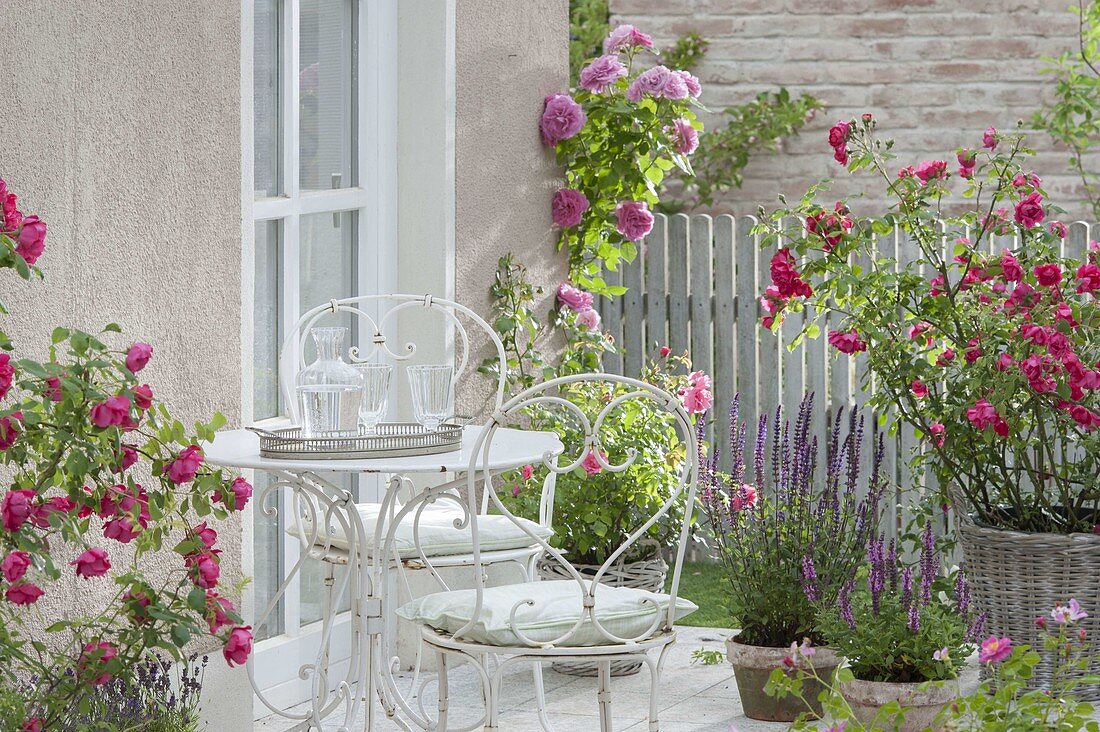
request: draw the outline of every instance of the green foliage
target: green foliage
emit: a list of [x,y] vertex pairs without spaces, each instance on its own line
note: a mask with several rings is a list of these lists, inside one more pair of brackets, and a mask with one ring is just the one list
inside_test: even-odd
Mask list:
[[690,71],[694,70],[706,55],[710,42],[695,32],[688,32],[676,40],[673,45],[662,53],[661,60],[667,67]]
[[1057,57],[1044,57],[1048,65],[1044,71],[1055,78],[1054,98],[1033,116],[1033,123],[1037,129],[1046,131],[1053,140],[1066,146],[1071,154],[1069,164],[1081,179],[1095,218],[1100,218],[1100,175],[1084,162],[1090,152],[1100,150],[1100,51],[1100,0],[1079,0],[1078,6],[1070,9],[1079,16],[1079,41],[1077,50],[1066,52]]
[[609,10],[607,0],[570,0],[570,35],[569,52],[571,77],[576,78],[588,59],[601,54],[603,41],[610,30]]
[[[623,472],[612,472],[591,463],[557,476],[553,507],[554,536],[550,542],[572,561],[585,564],[601,564],[672,496],[685,463],[686,449],[676,429],[672,415],[651,399],[628,399],[610,412],[598,431],[608,464],[623,464],[636,452],[633,464]],[[584,431],[576,416],[554,404],[537,404],[528,410],[532,428],[557,432],[573,460],[585,446]],[[580,382],[563,386],[560,396],[576,406],[592,419],[615,397],[630,392],[624,387],[598,382]],[[685,508],[681,503],[648,529],[626,561],[644,560],[658,550],[675,545]],[[506,479],[520,488],[513,495],[502,491],[501,500],[515,514],[533,519],[539,517],[541,475],[524,482],[515,473]],[[670,367],[686,364],[684,356],[651,363],[643,371],[642,379],[673,394],[687,384],[687,377],[669,374]]]
[[694,650],[691,655],[691,659],[692,663],[699,663],[703,665],[719,665],[725,662],[726,654],[720,650],[706,649],[705,647]]
[[776,92],[761,92],[750,102],[725,108],[723,112],[724,127],[717,127],[700,136],[700,144],[692,159],[693,175],[679,175],[683,182],[682,200],[669,202],[661,208],[672,213],[684,207],[708,206],[714,203],[715,198],[732,188],[741,186],[744,170],[754,154],[776,150],[783,139],[796,135],[824,106],[821,101],[808,94],[793,98],[785,87]]
[[[509,392],[515,392],[529,387],[541,379],[551,377],[554,368],[546,364],[536,343],[542,331],[541,322],[532,310],[537,298],[543,294],[543,288],[530,283],[526,267],[514,261],[513,255],[509,253],[500,259],[490,293],[493,303],[490,319],[504,346],[507,359],[506,385]],[[479,371],[494,378],[499,376],[500,360],[494,355],[485,359],[479,367]]]
[[[768,214],[758,227],[764,247],[776,250],[772,266],[781,270],[785,253],[813,294],[768,294],[776,327],[785,314],[813,306],[803,335],[818,337],[829,313],[832,332],[854,334],[866,348],[867,377],[862,387],[876,383],[868,401],[877,411],[913,427],[928,446],[914,460],[934,471],[942,486],[962,492],[968,510],[989,525],[1031,532],[1091,532],[1100,521],[1100,493],[1095,480],[1100,468],[1100,416],[1100,390],[1086,387],[1100,358],[1100,305],[1084,274],[1100,255],[1095,249],[1080,257],[1062,257],[1061,231],[1055,217],[1064,210],[1049,202],[1038,178],[1027,166],[1031,152],[1019,134],[995,134],[983,149],[957,151],[974,163],[968,176],[960,175],[961,200],[954,196],[946,161],[939,161],[939,175],[931,163],[892,169],[892,141],[879,140],[870,114],[833,128],[841,143],[835,152],[853,173],[865,169],[881,180],[895,203],[889,211],[860,219],[843,204],[818,203],[828,185],[813,186],[798,203]],[[881,250],[878,237],[900,231],[911,245],[900,254]],[[1058,283],[1040,283],[1035,267],[1055,267]],[[1019,237],[1016,244],[1004,249],[1008,235]]]

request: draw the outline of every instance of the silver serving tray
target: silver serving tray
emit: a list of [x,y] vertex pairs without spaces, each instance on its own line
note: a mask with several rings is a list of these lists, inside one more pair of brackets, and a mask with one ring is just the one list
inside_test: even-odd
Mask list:
[[379,423],[375,434],[352,433],[322,437],[303,437],[299,426],[269,430],[253,426],[248,428],[260,436],[260,456],[275,459],[300,460],[321,459],[342,460],[388,458],[429,455],[460,450],[463,430],[462,424],[443,423],[437,431],[431,433],[417,423]]

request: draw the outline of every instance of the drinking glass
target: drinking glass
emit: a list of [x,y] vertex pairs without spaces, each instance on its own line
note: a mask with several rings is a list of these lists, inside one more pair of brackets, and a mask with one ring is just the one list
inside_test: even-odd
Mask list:
[[454,374],[452,365],[420,365],[408,367],[407,371],[411,394],[414,416],[417,422],[427,430],[436,432],[442,422],[450,416],[451,399]]
[[363,392],[359,410],[359,422],[365,434],[372,435],[376,433],[378,424],[384,417],[387,411],[390,379],[392,371],[392,366],[388,364],[379,364],[363,363],[354,365],[364,379]]

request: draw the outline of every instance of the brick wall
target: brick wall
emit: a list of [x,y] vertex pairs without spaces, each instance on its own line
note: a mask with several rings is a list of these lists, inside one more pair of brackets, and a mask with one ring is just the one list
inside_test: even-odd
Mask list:
[[[1052,89],[1040,59],[1076,46],[1076,17],[1065,9],[1070,0],[610,0],[613,22],[629,22],[653,34],[660,48],[691,29],[710,40],[709,54],[696,71],[705,87],[702,100],[711,110],[746,101],[760,91],[786,86],[794,93],[809,92],[829,105],[798,137],[785,141],[779,154],[758,156],[746,171],[744,186],[727,193],[717,210],[753,213],[758,205],[773,206],[779,193],[799,197],[810,183],[828,176],[839,176],[834,190],[839,195],[859,191],[870,176],[849,177],[832,159],[824,134],[836,119],[851,119],[868,110],[877,116],[880,134],[895,138],[899,167],[931,158],[948,158],[954,168],[954,149],[963,146],[979,147],[982,131],[991,124],[1002,130],[1012,129],[1018,119],[1027,120]],[[1043,133],[1035,133],[1030,141],[1038,153],[1034,164],[1052,200],[1067,210],[1066,219],[1089,218],[1079,180],[1070,173],[1065,150],[1056,150]],[[871,213],[884,202],[873,184],[863,201],[850,201],[855,212]],[[709,126],[721,115],[704,115]],[[1100,155],[1091,166],[1100,167]]]

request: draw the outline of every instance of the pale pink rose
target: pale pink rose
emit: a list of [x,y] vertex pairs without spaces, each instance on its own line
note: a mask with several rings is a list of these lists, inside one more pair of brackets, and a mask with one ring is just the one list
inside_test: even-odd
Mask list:
[[623,24],[612,29],[604,42],[604,54],[610,54],[631,51],[641,48],[649,50],[653,49],[653,42],[650,36],[640,31],[634,25]]
[[245,664],[252,651],[252,645],[253,637],[251,631],[251,626],[235,627],[231,632],[223,651],[223,655],[230,667]]
[[599,314],[594,308],[588,308],[577,313],[576,319],[577,325],[591,331],[595,331],[599,330],[601,323],[601,319]]
[[616,206],[617,232],[630,241],[639,241],[649,234],[654,224],[654,217],[645,202],[631,201],[623,201]]
[[689,90],[685,79],[676,72],[670,72],[661,93],[664,98],[671,100],[680,100],[687,99],[689,95]]
[[583,215],[589,208],[589,202],[586,196],[579,191],[569,188],[558,189],[552,200],[552,218],[555,224],[564,228],[575,226],[579,224]]
[[630,85],[626,95],[629,101],[638,102],[646,96],[657,98],[664,96],[666,86],[671,75],[671,71],[663,65],[658,65],[647,70],[638,75]]
[[575,312],[579,312],[592,308],[594,301],[594,296],[590,293],[586,292],[574,287],[568,283],[562,283],[557,290],[557,299],[560,304]]
[[[592,476],[602,472],[602,467],[598,459],[594,453],[590,451],[583,460],[581,464],[587,475]],[[606,460],[606,454],[601,452],[601,454]]]
[[693,414],[703,413],[709,409],[713,401],[713,395],[711,390],[712,384],[710,377],[701,371],[691,372],[688,378],[688,385],[680,389],[678,393],[686,411]]
[[670,136],[672,142],[678,153],[685,155],[693,153],[697,149],[699,142],[699,137],[697,131],[686,118],[679,118],[674,121]]
[[580,105],[569,96],[565,94],[558,93],[549,95],[545,99],[545,106],[539,125],[542,142],[547,145],[554,145],[563,140],[571,138],[579,132],[586,122],[586,116]]
[[698,78],[687,71],[681,70],[671,72],[674,74],[679,76],[684,82],[690,95],[694,98],[700,97],[701,91],[701,86]]
[[590,92],[597,94],[601,94],[618,80],[627,74],[627,68],[620,60],[617,55],[607,54],[596,59],[582,70],[579,75],[580,86]]

